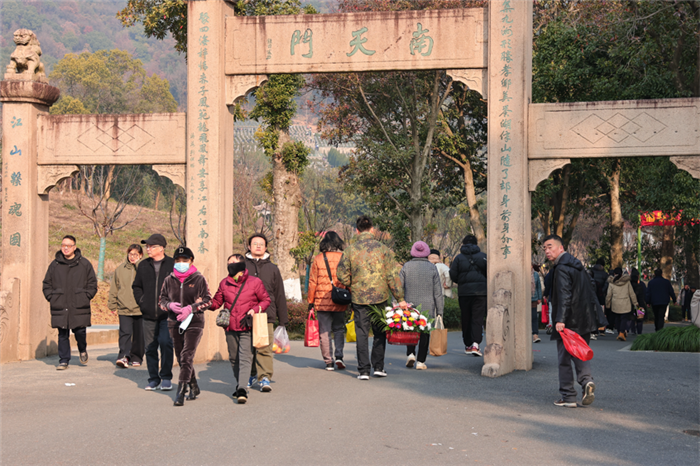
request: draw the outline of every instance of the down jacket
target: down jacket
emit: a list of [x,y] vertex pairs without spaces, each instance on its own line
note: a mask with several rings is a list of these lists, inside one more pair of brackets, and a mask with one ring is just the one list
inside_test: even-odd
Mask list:
[[168,276],[173,272],[174,262],[173,258],[165,255],[160,267],[158,276],[156,276],[152,258],[146,258],[140,262],[132,287],[135,300],[138,303],[144,318],[148,320],[163,320],[167,318],[167,312],[162,310],[158,305],[158,301],[161,291],[163,283]]
[[[200,272],[196,271],[186,277],[182,283],[172,272],[164,281],[159,298],[159,306],[162,310],[167,312],[168,320],[173,321],[177,321],[177,314],[169,310],[168,305],[175,302],[185,306],[191,305],[193,317],[188,328],[203,328],[204,324],[204,317],[203,312],[209,309],[212,300],[206,279]],[[201,298],[201,301],[196,301]]]
[[[326,264],[324,260],[323,253],[316,255],[312,264],[309,278],[308,299],[309,304],[313,304],[317,311],[343,312],[347,309],[347,305],[340,305],[333,302],[331,297],[332,293],[332,285],[328,275]],[[343,252],[325,252],[332,275],[333,284],[338,287],[345,288],[338,280],[337,275],[337,268]]]
[[487,296],[487,267],[486,254],[482,253],[477,245],[467,244],[461,247],[460,253],[453,261],[450,267],[450,276],[453,282],[458,284],[458,296]]
[[[596,329],[596,317],[599,304],[595,292],[595,286],[592,279],[579,260],[568,253],[564,252],[558,259],[552,271],[552,278],[551,301],[553,308],[553,313],[552,317],[555,323],[564,323],[565,327],[581,335],[589,333]],[[551,339],[562,339],[555,327]]]
[[97,292],[97,280],[91,263],[81,255],[80,249],[76,249],[74,258],[68,261],[60,250],[55,254],[55,259],[49,266],[43,281],[43,293],[46,300],[50,302],[51,314],[51,328],[70,329],[91,326],[91,307],[90,302]]
[[626,314],[631,312],[633,305],[635,309],[639,307],[638,301],[633,287],[630,281],[630,275],[624,274],[619,279],[610,281],[606,297],[606,307],[611,308],[612,312],[616,314]]
[[224,330],[233,331],[245,331],[250,330],[250,327],[240,325],[241,319],[245,316],[248,311],[252,309],[256,312],[262,312],[266,311],[271,302],[270,298],[263,283],[259,278],[250,275],[247,269],[237,282],[231,277],[224,278],[220,283],[219,287],[212,300],[210,309],[216,310],[223,306],[230,308],[238,293],[241,286],[245,283],[242,291],[236,302],[235,306],[231,311],[230,325]]

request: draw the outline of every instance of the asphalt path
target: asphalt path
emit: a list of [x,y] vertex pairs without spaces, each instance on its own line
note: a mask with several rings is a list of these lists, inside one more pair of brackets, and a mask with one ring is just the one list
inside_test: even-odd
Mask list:
[[357,380],[355,343],[345,344],[347,371],[326,371],[318,348],[305,348],[302,342],[292,342],[291,353],[276,356],[272,393],[250,392],[248,404],[238,405],[230,398],[235,386],[229,361],[219,361],[195,366],[202,391],[201,398],[173,407],[174,392],[146,392],[147,370],[115,368],[116,346],[89,347],[90,361],[86,367],[77,366],[77,351],[67,371],[56,371],[57,357],[2,365],[0,391],[1,454],[2,465],[396,465],[449,465],[454,464],[515,465],[700,465],[700,438],[683,431],[700,431],[700,354],[629,352],[630,341],[618,342],[611,335],[593,342],[593,375],[597,388],[594,404],[574,409],[553,406],[558,395],[556,347],[544,334],[543,342],[533,345],[534,363],[532,371],[519,371],[494,379],[479,376],[483,359],[464,354],[460,332],[449,332],[449,353],[441,358],[428,357],[426,371],[405,368],[404,346],[387,346],[385,379]]

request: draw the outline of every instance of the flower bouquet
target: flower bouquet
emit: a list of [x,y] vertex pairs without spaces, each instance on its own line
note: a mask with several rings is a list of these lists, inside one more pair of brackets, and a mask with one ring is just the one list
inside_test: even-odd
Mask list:
[[413,346],[418,344],[420,337],[420,333],[429,333],[432,329],[432,324],[434,319],[430,319],[427,314],[421,312],[421,306],[414,308],[410,302],[404,310],[397,305],[392,307],[387,307],[383,310],[375,307],[372,308],[372,318],[376,325],[383,327],[387,334],[387,340],[389,344],[398,345],[406,345]]

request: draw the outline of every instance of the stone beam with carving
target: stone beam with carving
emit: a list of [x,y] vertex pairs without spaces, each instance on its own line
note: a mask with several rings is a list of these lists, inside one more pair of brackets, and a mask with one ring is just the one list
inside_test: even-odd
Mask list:
[[37,194],[42,195],[49,194],[49,191],[61,181],[71,177],[79,172],[79,167],[75,165],[39,165],[38,168]]
[[530,134],[528,158],[532,159],[657,156],[700,156],[700,98],[671,99],[545,104],[530,104],[529,109]]
[[156,165],[152,165],[152,169],[160,176],[169,178],[173,183],[183,188],[186,189],[186,164],[167,164],[163,165],[159,164],[154,164]]
[[565,166],[571,163],[571,159],[535,159],[528,161],[528,188],[530,192],[534,192],[536,189],[538,184],[548,178],[552,172]]
[[186,113],[162,113],[157,114],[83,115],[44,115],[39,117],[38,152],[38,164],[43,165],[72,164],[186,164]]
[[483,99],[487,99],[488,97],[487,93],[488,89],[488,71],[485,69],[450,69],[445,72],[454,80],[463,83],[471,90],[477,91],[481,94]]
[[251,91],[265,83],[268,79],[268,75],[238,75],[234,76],[226,76],[225,87],[225,103],[230,106],[235,104],[237,100],[247,95]]

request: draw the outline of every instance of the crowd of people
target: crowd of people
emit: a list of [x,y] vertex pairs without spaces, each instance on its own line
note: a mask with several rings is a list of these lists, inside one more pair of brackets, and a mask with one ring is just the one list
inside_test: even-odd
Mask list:
[[[222,323],[235,382],[234,398],[240,404],[246,403],[251,388],[270,393],[274,366],[273,337],[275,324],[285,327],[289,319],[282,275],[267,251],[267,237],[256,233],[247,240],[248,253],[229,256],[226,273],[212,297],[207,279],[196,269],[194,251],[181,244],[171,257],[166,254],[167,239],[157,233],[142,241],[148,255],[145,260],[141,244],[129,245],[125,261],[116,268],[111,281],[107,307],[119,315],[119,352],[115,363],[119,368],[139,367],[145,358],[148,371],[147,391],[174,389],[172,365],[175,357],[180,367],[174,406],[180,406],[201,394],[193,363],[205,324],[204,312],[226,308],[231,316]],[[347,369],[344,358],[347,309],[352,309],[356,335],[357,379],[387,376],[384,360],[387,340],[383,325],[371,317],[374,309],[383,309],[392,302],[405,309],[412,305],[432,319],[444,315],[444,297],[451,297],[456,284],[465,353],[480,357],[487,306],[487,255],[480,250],[476,237],[467,234],[450,266],[444,264],[440,253],[421,240],[412,244],[411,259],[400,267],[392,250],[375,239],[373,221],[364,215],[357,218],[355,239],[348,246],[335,231],[326,232],[310,269],[308,302],[318,319],[321,357],[328,371]],[[628,332],[642,333],[641,309],[651,304],[657,330],[663,329],[666,306],[677,299],[669,281],[657,269],[655,278],[645,285],[635,268],[628,274],[618,267],[606,273],[602,258],[589,270],[564,250],[562,239],[552,234],[544,240],[544,252],[551,265],[542,288],[540,264],[533,264],[531,278],[532,343],[539,343],[540,305],[549,303],[547,332],[557,342],[561,399],[554,405],[576,407],[573,366],[583,393],[582,404],[591,404],[595,388],[589,363],[570,356],[559,335],[565,327],[580,335],[586,342],[617,329],[618,339],[625,340]],[[69,335],[72,330],[77,342],[80,364],[88,364],[86,327],[91,325],[90,301],[97,292],[97,282],[91,262],[82,256],[74,236],[66,235],[42,282],[45,298],[50,302],[52,327],[58,329],[59,370],[67,369],[71,359]],[[426,371],[431,333],[421,333],[417,345],[406,346],[406,367]],[[255,313],[265,313],[270,344],[253,345],[252,323]],[[695,288],[686,285],[677,300],[687,317]],[[369,340],[370,330],[374,336],[370,351]],[[346,299],[335,296],[344,289]]]

